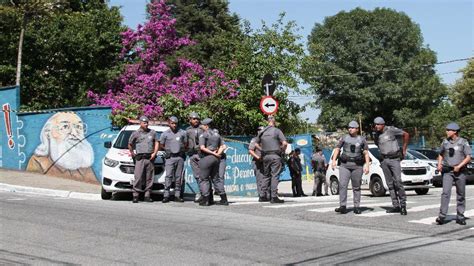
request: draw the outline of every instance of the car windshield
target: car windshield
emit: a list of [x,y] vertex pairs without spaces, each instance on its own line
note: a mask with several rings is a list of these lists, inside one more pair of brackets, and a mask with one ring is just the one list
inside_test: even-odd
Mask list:
[[419,152],[423,154],[428,158],[434,160],[436,160],[438,158],[439,152],[435,150],[418,150]]
[[[117,138],[117,139],[113,147],[119,149],[128,149],[128,142],[130,138],[131,134],[135,131],[129,130],[125,131],[122,131]],[[156,132],[156,137],[157,141],[159,139],[162,132]]]
[[380,161],[381,161],[381,157],[380,152],[378,148],[369,148],[370,153],[377,159]]
[[429,158],[423,154],[415,150],[408,150],[408,154],[409,152],[414,158],[424,160],[429,160]]

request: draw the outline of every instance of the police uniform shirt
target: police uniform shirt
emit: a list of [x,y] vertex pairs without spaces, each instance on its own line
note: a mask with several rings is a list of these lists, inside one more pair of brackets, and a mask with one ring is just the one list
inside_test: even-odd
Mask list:
[[257,136],[256,141],[257,143],[261,144],[262,150],[265,152],[269,152],[273,151],[276,152],[280,152],[282,142],[286,141],[286,139],[284,135],[281,130],[277,128],[272,126],[268,126]]
[[198,127],[189,126],[186,130],[188,142],[188,147],[191,152],[195,152],[199,151],[199,136],[203,133],[202,129],[198,126]]
[[402,136],[403,134],[403,130],[392,126],[386,126],[381,134],[378,135],[378,139],[377,143],[376,143],[382,155],[392,155],[396,154],[399,150],[399,144],[396,137],[398,136]]
[[160,139],[160,143],[164,146],[166,151],[173,154],[176,154],[184,151],[185,146],[187,142],[187,136],[185,131],[180,129],[176,132],[174,132],[170,129],[167,130],[161,134]]
[[146,131],[141,128],[134,132],[131,135],[128,143],[132,145],[132,148],[135,144],[135,150],[137,154],[149,153],[153,153],[154,149],[154,145],[156,140],[156,133],[154,130],[150,129]]
[[471,155],[471,148],[467,140],[463,138],[459,137],[456,140],[446,139],[442,142],[440,154],[443,156],[443,164],[448,166],[453,167],[461,163],[467,156]]
[[317,153],[313,153],[311,161],[312,159],[313,164],[316,164],[316,169],[313,170],[315,171],[324,171],[325,169],[325,165],[327,164],[326,160],[324,156]]
[[351,158],[355,158],[361,156],[363,151],[368,149],[368,145],[366,140],[365,137],[359,135],[354,137],[348,134],[342,137],[341,137],[337,145],[336,146],[337,148],[342,149],[342,153],[347,156]]
[[212,129],[210,129],[207,131],[202,133],[199,137],[199,146],[203,145],[207,148],[212,151],[216,151],[223,143],[223,141],[220,135]]
[[258,157],[261,157],[261,150],[257,147],[256,143],[257,145],[257,138],[255,137],[251,139],[249,146],[249,150],[253,150]]

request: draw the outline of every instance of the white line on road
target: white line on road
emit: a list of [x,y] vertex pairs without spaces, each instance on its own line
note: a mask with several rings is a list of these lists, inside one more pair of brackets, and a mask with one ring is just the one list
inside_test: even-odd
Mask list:
[[16,201],[27,200],[24,198],[11,198],[6,200],[10,201]]
[[[360,208],[371,207],[380,207],[391,208],[392,206],[386,204],[391,204],[386,202],[382,203],[378,202],[380,203],[365,204],[361,204]],[[316,212],[321,213],[334,211],[334,207],[330,207],[326,208],[314,209],[306,210],[312,212]],[[407,204],[410,203],[414,203],[412,202],[407,202]]]
[[[418,206],[407,209],[407,211],[408,213],[425,211],[426,210],[431,209],[438,208],[441,206],[438,204],[435,204],[431,205],[426,205]],[[378,217],[392,215],[395,213],[386,213],[386,211],[376,211],[378,212],[373,212],[363,213],[357,216],[364,217]],[[453,206],[455,204],[450,204],[450,206]]]
[[[437,216],[432,216],[434,217],[430,217],[417,220],[412,220],[408,222],[414,223],[417,223],[430,225],[435,223],[435,218],[436,220]],[[466,217],[470,217],[474,216],[474,209],[472,210],[465,211],[464,216]]]
[[[278,205],[264,206],[262,207],[269,208],[285,208],[302,207],[307,206],[322,205],[339,204],[339,201],[333,201],[329,202],[320,202],[302,203],[288,204]],[[363,202],[375,202],[375,200],[367,200]]]

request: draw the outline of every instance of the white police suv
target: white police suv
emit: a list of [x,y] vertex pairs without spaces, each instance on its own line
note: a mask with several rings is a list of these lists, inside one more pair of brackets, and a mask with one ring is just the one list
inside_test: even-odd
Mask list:
[[[414,190],[417,194],[422,195],[427,194],[432,185],[434,170],[428,163],[418,160],[406,159],[401,161],[401,166],[402,172],[401,177],[405,190]],[[385,195],[388,189],[382,169],[380,165],[380,152],[376,145],[372,144],[369,144],[369,154],[371,162],[369,168],[369,173],[362,176],[362,188],[368,188],[373,196],[381,196]],[[339,194],[339,165],[333,170],[331,166],[331,160],[329,163],[329,167],[326,173],[326,180],[328,183],[332,194],[334,195]]]
[[[102,188],[101,193],[102,199],[111,199],[113,192],[132,192],[132,185],[134,177],[134,164],[130,153],[128,149],[128,142],[131,134],[139,128],[139,125],[127,125],[121,129],[117,137],[111,142],[105,142],[104,145],[109,150],[103,160],[101,182]],[[163,153],[159,152],[154,162],[155,166],[155,173],[153,183],[152,193],[163,193],[164,188],[165,174],[164,164],[165,160]],[[168,126],[162,125],[156,125],[150,124],[149,127],[157,132],[157,139],[159,139],[161,133],[168,129]]]

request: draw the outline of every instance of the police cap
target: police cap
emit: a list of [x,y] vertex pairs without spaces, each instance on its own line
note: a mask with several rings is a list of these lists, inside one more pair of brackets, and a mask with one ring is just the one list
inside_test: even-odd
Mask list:
[[189,118],[195,118],[199,119],[200,118],[198,114],[196,112],[192,112],[189,114]]
[[460,130],[460,126],[456,123],[454,122],[450,122],[452,123],[449,123],[446,127],[447,130],[451,130],[458,131]]
[[178,118],[175,116],[171,116],[170,118],[169,116],[169,121],[176,123],[178,123]]
[[210,118],[205,118],[205,119],[201,121],[202,126],[203,125],[207,125],[211,123],[212,121],[212,119]]
[[351,121],[348,125],[349,128],[359,128],[359,124],[355,121]]
[[374,123],[376,124],[380,124],[384,125],[385,124],[385,120],[381,117],[377,117],[374,119]]
[[147,116],[142,116],[139,118],[140,122],[149,122],[149,120]]

